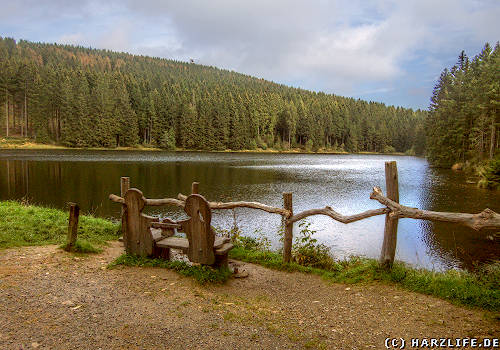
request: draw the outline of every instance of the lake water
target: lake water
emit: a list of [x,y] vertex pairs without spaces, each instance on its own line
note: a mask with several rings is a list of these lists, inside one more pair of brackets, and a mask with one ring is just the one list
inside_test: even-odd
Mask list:
[[[479,189],[473,184],[467,184],[462,174],[447,170],[431,168],[425,159],[405,156],[369,155],[329,155],[169,152],[55,150],[0,150],[0,199],[19,199],[25,197],[33,203],[65,209],[68,201],[77,202],[83,210],[105,218],[119,218],[120,206],[107,200],[109,193],[120,194],[120,176],[130,176],[132,186],[141,189],[147,198],[175,197],[180,192],[188,195],[192,181],[200,181],[200,191],[209,201],[255,201],[278,207],[283,205],[282,192],[293,192],[294,213],[309,209],[330,206],[335,210],[346,215],[381,207],[379,203],[368,198],[373,186],[380,186],[385,192],[384,162],[396,160],[399,173],[400,202],[405,205],[430,210],[477,213],[487,207],[500,213],[500,192]],[[439,270],[450,268],[469,268],[475,264],[500,258],[500,244],[496,235],[493,242],[486,237],[493,232],[476,232],[463,226],[402,218],[399,223],[396,258],[416,266]],[[330,247],[334,256],[339,258],[356,255],[378,258],[383,240],[384,216],[374,217],[346,225],[323,216],[308,217],[317,239]],[[247,235],[266,235],[277,248],[280,244],[276,233],[281,221],[281,216],[251,209],[236,209],[234,216],[231,210],[215,211],[212,225],[228,229],[235,223]],[[179,218],[183,215],[181,210],[171,207],[156,208],[150,213]],[[295,224],[295,234],[301,229]]]

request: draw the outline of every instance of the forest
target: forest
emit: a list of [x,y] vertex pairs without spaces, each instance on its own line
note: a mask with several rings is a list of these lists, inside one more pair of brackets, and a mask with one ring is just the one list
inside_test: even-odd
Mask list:
[[273,148],[279,150],[298,148],[309,151],[325,150],[355,152],[407,152],[411,154],[423,154],[425,145],[425,120],[427,111],[409,109],[290,87],[235,72],[197,64],[75,46],[39,43],[0,37],[0,118],[3,135],[17,135],[31,138],[40,143],[54,143],[72,147],[152,146],[167,149],[226,150],[261,149]]
[[[470,60],[463,50],[456,64],[449,69],[444,69],[434,90],[426,122],[426,154],[431,163],[438,166],[449,167],[454,164],[467,162],[478,163],[486,159],[493,159],[500,149],[499,131],[500,117],[500,47],[498,41],[493,49],[487,42],[479,54]],[[500,181],[500,160],[491,163],[497,168],[497,181]]]

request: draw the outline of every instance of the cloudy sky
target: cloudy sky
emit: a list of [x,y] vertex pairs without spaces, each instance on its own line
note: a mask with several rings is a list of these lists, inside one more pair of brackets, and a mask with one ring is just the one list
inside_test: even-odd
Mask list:
[[435,82],[441,71],[455,63],[461,50],[474,57],[488,41],[494,45],[500,38],[500,0],[393,0],[369,1],[355,0],[341,1],[311,0],[307,1],[281,0],[209,0],[203,1],[171,0],[81,0],[77,1],[63,0],[0,0],[0,36],[33,41],[65,43],[186,61],[192,58],[197,63],[232,70],[292,86],[409,107],[426,109]]

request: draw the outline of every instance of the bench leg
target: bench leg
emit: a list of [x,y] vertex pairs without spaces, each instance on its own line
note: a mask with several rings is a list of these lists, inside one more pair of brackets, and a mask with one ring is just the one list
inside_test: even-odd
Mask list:
[[156,244],[153,244],[153,249],[152,256],[155,258],[161,258],[166,260],[170,260],[170,248],[161,248],[156,246]]
[[228,255],[227,253],[223,255],[217,255],[215,256],[215,260],[214,267],[228,267]]

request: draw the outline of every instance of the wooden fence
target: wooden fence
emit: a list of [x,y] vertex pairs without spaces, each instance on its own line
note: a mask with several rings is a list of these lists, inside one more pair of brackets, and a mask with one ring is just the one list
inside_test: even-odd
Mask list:
[[[283,263],[291,262],[291,256],[293,236],[293,226],[295,222],[313,215],[325,215],[335,220],[346,224],[378,215],[385,215],[385,223],[383,243],[380,258],[380,264],[385,267],[391,267],[394,261],[397,242],[398,219],[403,218],[409,218],[436,221],[459,223],[476,230],[485,229],[500,229],[500,215],[490,209],[486,209],[477,214],[442,212],[429,211],[405,206],[399,203],[398,175],[396,161],[385,162],[385,174],[387,193],[385,197],[379,187],[374,187],[370,197],[385,206],[384,207],[346,216],[339,213],[328,206],[324,208],[306,210],[296,214],[293,211],[293,198],[292,193],[283,193],[283,208],[275,207],[256,202],[239,201],[235,202],[209,202],[210,209],[214,210],[231,209],[242,207],[262,210],[269,213],[281,215],[284,219],[285,227],[283,254]],[[172,198],[156,199],[144,199],[145,205],[154,206],[174,205],[183,208],[187,195],[179,194],[176,199]],[[121,177],[121,197],[112,194],[108,197],[113,201],[126,205],[123,196],[130,186],[129,177]],[[192,186],[192,193],[198,193],[199,183],[195,182]],[[122,209],[122,225],[125,224]]]

